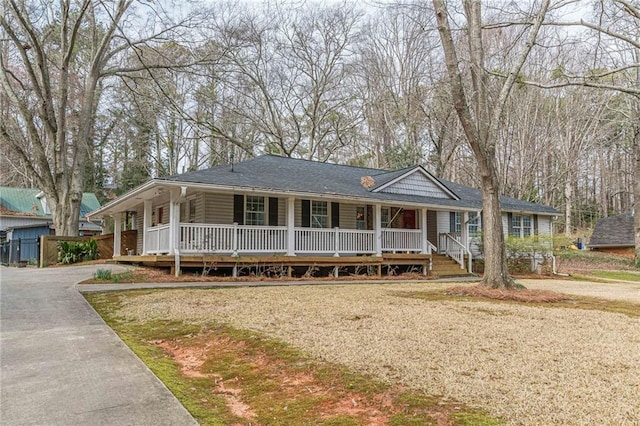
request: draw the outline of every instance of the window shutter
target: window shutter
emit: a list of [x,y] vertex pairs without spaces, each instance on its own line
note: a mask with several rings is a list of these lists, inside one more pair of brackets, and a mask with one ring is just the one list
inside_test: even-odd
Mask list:
[[373,220],[373,206],[371,205],[367,205],[366,208],[366,229],[368,230],[372,230],[374,229]]
[[533,233],[534,235],[538,235],[538,215],[533,215]]
[[455,231],[455,212],[450,212],[450,233],[454,233]]
[[273,197],[269,197],[269,201],[268,199],[269,205],[268,224],[271,226],[278,226],[278,198]]
[[302,227],[310,227],[311,225],[311,211],[310,200],[301,200],[301,211]]
[[514,235],[513,226],[513,217],[512,213],[508,213],[507,215],[508,231],[508,235],[510,236]]
[[339,203],[332,202],[331,205],[331,226],[332,228],[339,227],[339,219],[340,215],[339,208]]
[[244,195],[238,194],[234,194],[234,210],[233,217],[234,223],[238,223],[240,225],[244,225]]

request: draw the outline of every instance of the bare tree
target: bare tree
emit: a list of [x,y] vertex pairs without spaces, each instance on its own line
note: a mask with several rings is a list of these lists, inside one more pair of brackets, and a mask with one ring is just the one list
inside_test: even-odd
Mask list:
[[[548,89],[570,86],[581,86],[624,93],[633,97],[633,111],[640,111],[640,47],[640,4],[626,0],[599,0],[593,4],[592,19],[582,19],[578,21],[567,21],[557,20],[548,24],[560,27],[576,27],[582,29],[581,38],[573,42],[572,46],[582,43],[587,43],[593,52],[591,64],[587,65],[582,62],[572,68],[560,58],[558,66],[549,76],[554,80],[544,83],[534,80],[528,80],[524,83]],[[635,264],[640,266],[640,139],[640,121],[636,114],[631,147],[634,165],[634,176],[632,186],[634,205]]]
[[[496,138],[503,115],[505,106],[514,84],[533,46],[549,6],[549,0],[544,0],[529,25],[526,41],[517,59],[510,68],[495,101],[489,97],[489,84],[485,64],[482,28],[481,5],[479,0],[463,0],[463,10],[466,21],[466,33],[469,56],[469,74],[460,69],[459,60],[460,49],[455,44],[448,10],[444,0],[433,0],[438,27],[444,53],[452,100],[464,131],[466,139],[475,155],[481,180],[484,218],[483,229],[485,241],[485,271],[482,283],[495,288],[511,288],[515,285],[508,273],[501,216],[500,187],[496,164]],[[471,82],[466,88],[464,81]]]
[[[165,14],[158,20],[163,5],[134,4],[133,0],[60,0],[53,5],[46,2],[6,0],[4,13],[0,17],[0,27],[3,32],[0,51],[0,87],[11,105],[13,113],[0,123],[0,141],[11,148],[36,184],[45,193],[52,213],[56,235],[77,235],[79,214],[85,180],[85,164],[93,147],[94,126],[105,78],[136,70],[120,65],[121,58],[141,47],[153,44],[157,38],[177,37],[175,30],[180,27]],[[134,27],[151,28],[158,33],[146,33],[136,30],[140,38],[132,39],[129,34]],[[145,22],[137,7],[147,8],[149,21]]]

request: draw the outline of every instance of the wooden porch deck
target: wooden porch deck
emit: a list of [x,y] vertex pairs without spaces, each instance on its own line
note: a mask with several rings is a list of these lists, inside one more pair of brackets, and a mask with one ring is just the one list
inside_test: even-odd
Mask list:
[[[391,268],[411,266],[418,267],[420,272],[427,276],[432,275],[442,276],[467,274],[465,270],[460,269],[459,265],[450,259],[440,255],[409,253],[397,254],[385,253],[381,256],[343,256],[339,257],[327,256],[294,256],[276,255],[268,256],[250,255],[244,256],[216,255],[199,255],[189,254],[180,256],[180,268],[187,268],[202,269],[206,267],[211,268],[230,268],[235,276],[238,270],[245,268],[286,268],[287,276],[291,277],[295,268],[333,268],[336,273],[338,268],[347,267],[375,267],[377,277],[382,275],[385,267],[388,273]],[[127,264],[136,264],[153,267],[170,268],[174,274],[176,264],[174,255],[124,255],[112,257],[115,262]]]

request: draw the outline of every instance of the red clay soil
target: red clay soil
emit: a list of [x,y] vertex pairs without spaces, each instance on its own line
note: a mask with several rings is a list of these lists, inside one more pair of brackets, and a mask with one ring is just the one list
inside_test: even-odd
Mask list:
[[[185,376],[195,378],[207,377],[212,379],[212,392],[224,397],[228,408],[231,413],[254,424],[257,415],[248,402],[243,400],[242,379],[237,378],[226,380],[214,373],[203,373],[202,368],[206,361],[221,356],[233,354],[238,363],[250,364],[253,372],[277,384],[277,390],[272,393],[274,401],[296,400],[301,397],[312,396],[320,401],[310,411],[311,419],[327,419],[340,415],[352,416],[364,425],[378,426],[387,425],[394,414],[407,413],[409,409],[396,401],[397,397],[407,390],[400,386],[392,387],[383,392],[366,395],[350,390],[338,380],[316,378],[313,367],[306,371],[291,369],[281,360],[269,358],[264,352],[246,351],[247,342],[238,341],[211,333],[188,339],[149,342],[161,348],[175,360]],[[432,406],[410,411],[410,414],[428,415],[440,426],[452,425],[451,415],[453,408],[446,405],[432,404]]]
[[531,303],[551,303],[563,301],[568,299],[567,295],[550,291],[540,290],[516,289],[511,290],[499,289],[495,289],[482,285],[477,285],[473,286],[463,286],[448,288],[445,292],[450,295],[465,296],[498,300],[504,300]]

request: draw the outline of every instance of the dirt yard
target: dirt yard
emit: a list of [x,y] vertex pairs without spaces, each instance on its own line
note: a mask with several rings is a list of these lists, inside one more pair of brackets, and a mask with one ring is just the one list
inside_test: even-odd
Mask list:
[[[451,287],[451,283],[381,284],[329,286],[275,287],[208,290],[182,290],[160,291],[126,299],[119,314],[131,321],[145,322],[152,319],[172,319],[195,323],[225,322],[237,327],[261,332],[302,348],[312,355],[380,378],[479,407],[513,425],[562,424],[636,424],[640,416],[640,317],[595,310],[533,306],[483,301],[427,300],[406,297],[406,293]],[[592,295],[617,294],[613,299],[639,303],[637,286],[566,282],[546,280],[539,285],[551,290]],[[527,281],[526,285],[533,289],[537,284]]]

